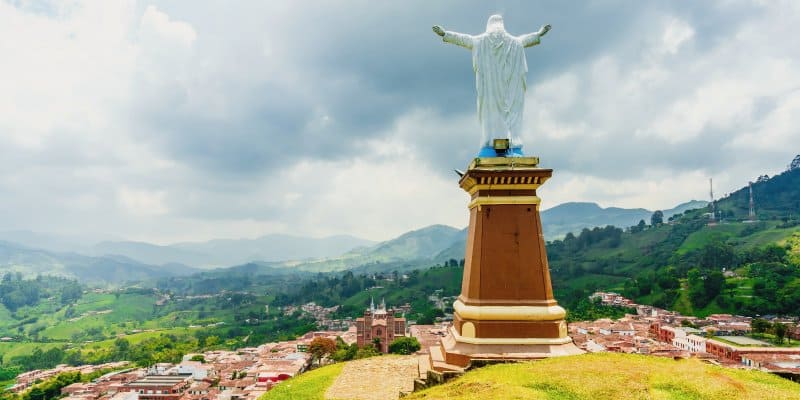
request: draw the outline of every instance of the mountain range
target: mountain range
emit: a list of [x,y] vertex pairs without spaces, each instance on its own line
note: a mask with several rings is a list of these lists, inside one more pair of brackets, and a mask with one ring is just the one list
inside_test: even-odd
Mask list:
[[150,264],[179,263],[202,268],[211,268],[242,264],[252,261],[274,262],[278,261],[314,259],[341,255],[355,248],[373,245],[376,242],[347,235],[340,235],[321,238],[315,238],[278,234],[272,234],[253,239],[220,239],[203,242],[188,242],[169,245],[156,245],[148,243],[127,241],[101,242],[91,248],[92,255],[122,255]]
[[[193,273],[203,269],[232,266],[219,273],[260,270],[264,272],[287,268],[296,271],[320,272],[353,269],[364,272],[392,269],[404,270],[463,257],[467,231],[443,225],[434,225],[405,233],[393,239],[378,243],[348,235],[314,238],[277,234],[268,235],[253,239],[228,239],[160,245],[130,241],[104,241],[90,245],[85,238],[81,240],[29,232],[0,232],[0,271],[20,272],[26,275],[51,274],[77,278],[82,281],[97,283],[117,283]],[[645,209],[603,208],[594,203],[566,203],[541,212],[546,238],[551,239],[559,238],[568,232],[578,232],[582,229],[605,225],[630,226],[642,219],[648,221],[653,212]],[[665,218],[689,209],[704,207],[706,202],[692,201],[664,211]],[[23,243],[14,242],[15,237]]]
[[18,273],[29,277],[37,275],[52,275],[73,278],[85,283],[94,284],[113,284],[134,281],[139,281],[162,277],[192,274],[201,271],[184,265],[171,263],[158,266],[148,265],[132,259],[121,256],[107,256],[93,257],[74,253],[56,252],[28,247],[0,240],[0,273]]

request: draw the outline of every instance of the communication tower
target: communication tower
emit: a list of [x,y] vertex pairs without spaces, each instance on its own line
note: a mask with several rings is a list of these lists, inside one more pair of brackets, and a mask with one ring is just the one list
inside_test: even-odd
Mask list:
[[753,182],[749,182],[749,211],[748,215],[749,221],[754,222],[756,221],[756,216],[754,203],[753,188]]
[[713,178],[709,178],[710,188],[710,199],[709,206],[710,210],[709,219],[708,225],[716,225],[716,215],[714,195],[713,188]]

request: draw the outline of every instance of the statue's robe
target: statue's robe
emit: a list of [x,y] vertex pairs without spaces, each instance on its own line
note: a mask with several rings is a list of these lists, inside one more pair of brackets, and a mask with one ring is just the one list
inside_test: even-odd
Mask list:
[[524,48],[540,44],[540,35],[533,33],[517,37],[508,34],[504,29],[489,29],[484,33],[476,36],[446,31],[443,40],[472,50],[473,66],[476,78],[478,116],[482,129],[482,144],[487,145],[495,138],[518,138],[521,124],[526,86],[527,65],[524,52]]

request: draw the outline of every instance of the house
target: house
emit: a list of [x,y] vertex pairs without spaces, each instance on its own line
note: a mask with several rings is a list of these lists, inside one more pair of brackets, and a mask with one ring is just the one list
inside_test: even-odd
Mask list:
[[708,339],[706,343],[706,349],[707,353],[712,354],[723,360],[739,363],[743,363],[743,357],[746,356],[761,354],[768,355],[780,355],[784,356],[791,355],[800,355],[800,348],[774,347],[741,347],[712,339]]
[[623,336],[635,336],[635,330],[632,323],[628,322],[618,322],[606,327],[602,328],[598,331],[602,334],[605,335],[617,334]]
[[672,341],[672,345],[682,350],[685,350],[691,353],[706,353],[706,343],[707,339],[696,334],[702,331],[692,328],[674,328],[675,335]]
[[126,392],[137,392],[139,400],[178,400],[186,389],[190,386],[190,378],[183,376],[149,375],[137,380],[126,384],[121,387],[121,391]]

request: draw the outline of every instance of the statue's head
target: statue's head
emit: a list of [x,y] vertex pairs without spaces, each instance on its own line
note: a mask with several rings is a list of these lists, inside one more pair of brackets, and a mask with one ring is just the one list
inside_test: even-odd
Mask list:
[[490,16],[488,20],[486,31],[489,32],[505,31],[504,26],[502,15],[497,14]]

